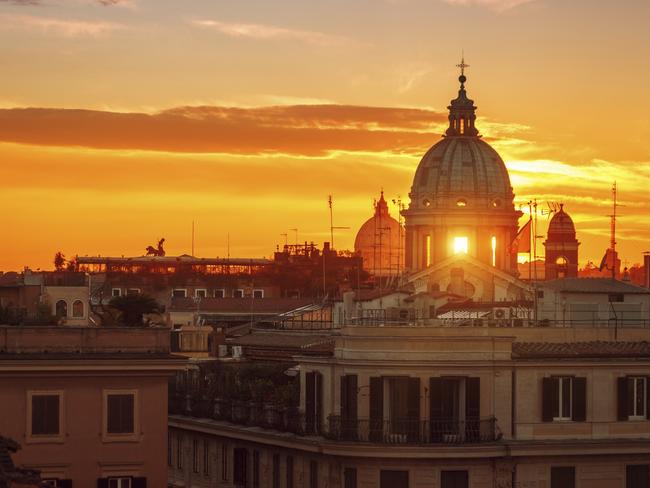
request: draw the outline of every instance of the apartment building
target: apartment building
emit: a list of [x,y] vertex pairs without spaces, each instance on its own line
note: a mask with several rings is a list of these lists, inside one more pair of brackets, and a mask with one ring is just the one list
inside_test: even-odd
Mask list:
[[169,354],[169,330],[162,328],[117,328],[0,326],[0,433],[23,446],[14,456],[15,464],[27,469],[40,470],[42,479],[50,481],[51,486],[114,488],[166,487],[167,473],[165,458],[167,438],[167,397],[168,377],[184,367],[185,360]]
[[641,488],[650,484],[650,415],[649,406],[650,346],[647,341],[650,330],[637,328],[610,329],[604,328],[385,326],[350,326],[331,333],[332,347],[307,350],[294,356],[300,380],[299,412],[293,414],[294,421],[270,422],[251,413],[235,416],[210,406],[170,415],[169,469],[171,486],[198,487],[305,488],[328,487],[400,488],[415,487],[456,488],[508,487],[533,488]]

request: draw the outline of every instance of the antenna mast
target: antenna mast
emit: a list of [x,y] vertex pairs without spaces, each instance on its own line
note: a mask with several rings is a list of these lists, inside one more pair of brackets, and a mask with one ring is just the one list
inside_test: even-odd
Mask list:
[[192,237],[191,254],[194,258],[195,254],[194,252],[195,250],[195,224],[193,219],[192,224]]
[[612,275],[612,279],[616,279],[616,228],[617,200],[617,185],[615,180],[612,187],[613,211],[610,217],[610,246],[612,258],[612,265],[611,269]]

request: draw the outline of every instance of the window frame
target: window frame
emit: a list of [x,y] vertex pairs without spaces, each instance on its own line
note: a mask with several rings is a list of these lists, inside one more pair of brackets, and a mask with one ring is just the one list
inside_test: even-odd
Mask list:
[[[237,298],[241,299],[245,298],[245,290],[240,288],[236,288],[238,289],[233,289],[233,298]],[[236,296],[240,294],[242,296]]]
[[[631,393],[633,401],[632,402],[632,406],[633,412],[628,412],[628,420],[631,421],[647,420],[646,414],[648,406],[647,405],[647,377],[639,376],[627,376],[628,384],[628,388],[632,387],[632,391]],[[638,393],[637,386],[637,381],[641,380],[643,386],[641,394],[642,394],[643,406],[643,411],[640,415],[636,410],[637,402],[636,402]],[[630,386],[630,382],[632,383]]]
[[[27,393],[26,437],[26,443],[63,443],[65,439],[65,395],[64,390],[28,390]],[[32,398],[35,396],[58,396],[59,400],[59,432],[56,434],[33,434],[32,431],[33,424],[32,420],[33,410]]]
[[[141,289],[139,288],[127,288],[126,291],[126,296],[137,296],[141,294]],[[134,292],[136,293],[129,293],[131,292],[135,291]]]
[[[113,481],[117,481],[118,485],[117,488],[132,488],[133,484],[133,477],[129,476],[110,476],[106,478],[107,480],[107,485],[110,488],[110,482]],[[128,481],[128,485],[123,485],[124,481]]]
[[[138,389],[104,389],[102,392],[102,442],[139,442],[141,437],[140,416],[139,393]],[[112,395],[133,395],[133,433],[112,433],[108,432],[108,397]]]
[[[252,298],[257,299],[264,299],[264,294],[265,296],[264,289],[253,289],[252,294]],[[256,292],[260,294],[260,296],[255,296]]]
[[[174,298],[187,298],[187,289],[185,288],[173,288],[171,292],[171,297]],[[176,297],[175,292],[179,291],[177,292],[183,292],[183,296],[177,296]]]
[[[111,297],[121,297],[122,295],[122,289],[120,288],[112,288],[111,291]],[[115,293],[116,291],[117,293],[117,294]]]
[[[222,299],[226,297],[226,290],[222,288],[218,289],[214,289],[213,292],[213,298]],[[218,294],[217,294],[219,291],[219,297]]]
[[[199,298],[203,299],[208,298],[208,290],[205,288],[195,288],[194,293],[194,298]],[[202,292],[203,294],[201,297],[198,292]]]
[[[552,418],[553,422],[565,422],[573,420],[572,416],[573,410],[573,376],[557,376],[558,382],[558,416]],[[563,416],[563,402],[564,398],[563,384],[569,381],[569,395],[568,412],[568,416]]]

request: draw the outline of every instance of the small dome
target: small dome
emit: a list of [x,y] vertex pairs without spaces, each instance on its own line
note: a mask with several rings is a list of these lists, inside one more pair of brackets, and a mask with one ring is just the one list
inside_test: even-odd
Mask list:
[[570,216],[563,210],[563,204],[561,204],[559,211],[555,213],[550,221],[548,229],[548,241],[561,240],[571,240],[576,238],[576,232],[574,223]]
[[362,256],[364,269],[369,272],[378,276],[396,275],[399,264],[403,265],[403,251],[400,241],[402,237],[402,230],[398,221],[389,215],[387,202],[385,200],[382,192],[381,196],[375,205],[375,214],[361,226],[356,236],[354,247],[356,252]]
[[428,150],[418,165],[410,193],[411,208],[426,208],[430,207],[445,208],[465,207],[480,208],[511,208],[514,196],[507,169],[499,154],[488,144],[478,137],[460,137],[446,137]]

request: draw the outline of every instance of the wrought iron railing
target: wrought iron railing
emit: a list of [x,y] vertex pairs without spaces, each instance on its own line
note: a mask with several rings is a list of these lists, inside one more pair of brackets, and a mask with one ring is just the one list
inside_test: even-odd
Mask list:
[[337,415],[331,415],[328,419],[328,430],[324,434],[327,438],[344,441],[373,442],[387,444],[456,444],[491,442],[498,441],[501,437],[494,417],[470,419],[441,419],[427,420],[411,419],[383,420],[361,419],[343,419]]

